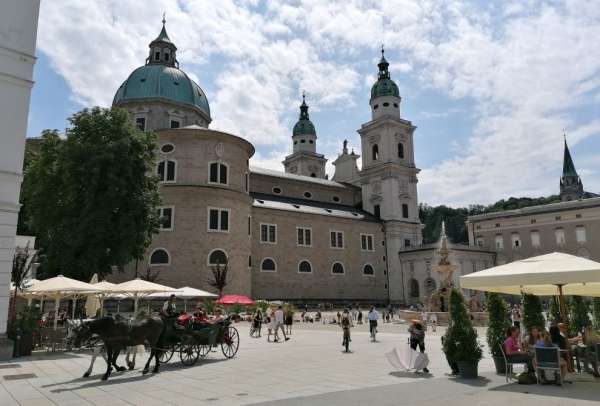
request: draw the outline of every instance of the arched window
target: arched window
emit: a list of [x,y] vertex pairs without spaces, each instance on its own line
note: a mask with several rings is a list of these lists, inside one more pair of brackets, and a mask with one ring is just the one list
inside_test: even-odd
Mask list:
[[414,298],[418,298],[420,296],[419,293],[419,284],[417,280],[413,278],[410,281],[409,285],[410,287],[410,296]]
[[164,160],[159,163],[157,169],[157,174],[160,182],[175,182],[176,178],[176,162],[171,160]]
[[169,265],[170,263],[170,256],[167,250],[166,250],[162,248],[157,248],[151,253],[150,258],[150,265],[152,266],[163,265]]
[[261,271],[266,272],[275,272],[276,270],[276,265],[275,261],[271,258],[264,258],[261,264]]
[[378,160],[379,158],[379,149],[377,144],[374,144],[372,147],[372,160]]
[[398,143],[398,157],[402,159],[404,159],[404,147],[403,143]]
[[304,260],[300,262],[298,266],[298,272],[301,273],[312,273],[312,268],[311,263],[306,260]]
[[227,263],[228,259],[226,254],[223,250],[219,249],[215,249],[209,253],[208,260],[208,264],[211,265],[223,265]]
[[342,264],[339,262],[334,262],[332,268],[332,273],[335,274],[344,274],[345,272],[343,264]]
[[369,276],[373,276],[374,274],[374,270],[372,265],[368,264],[365,264],[363,268],[363,275]]
[[437,286],[435,281],[432,277],[428,277],[425,281],[424,284],[424,288],[427,295],[429,296],[435,291]]

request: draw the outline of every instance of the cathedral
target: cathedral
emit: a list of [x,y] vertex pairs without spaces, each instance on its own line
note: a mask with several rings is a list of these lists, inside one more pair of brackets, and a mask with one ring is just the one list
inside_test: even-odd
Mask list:
[[[149,53],[144,65],[134,70],[116,91],[112,105],[126,109],[140,130],[155,131],[158,137],[156,173],[160,183],[160,230],[147,251],[145,261],[128,266],[125,274],[113,276],[118,280],[134,278],[149,267],[160,274],[161,283],[176,287],[189,286],[210,290],[208,281],[214,267],[227,263],[229,283],[224,292],[243,294],[259,299],[282,299],[299,303],[323,301],[415,303],[423,301],[441,279],[430,267],[437,259],[438,244],[422,245],[422,225],[419,218],[417,188],[418,169],[414,159],[414,124],[401,116],[401,99],[398,86],[390,76],[389,65],[382,48],[377,80],[372,87],[369,102],[371,120],[358,128],[361,141],[362,168],[357,167],[358,153],[348,151],[347,141],[334,163],[336,174],[329,180],[325,172],[326,157],[318,152],[318,128],[310,119],[309,106],[304,96],[299,108],[299,117],[291,136],[291,152],[283,162],[284,172],[248,166],[255,149],[251,143],[236,135],[210,129],[211,113],[206,93],[179,67],[176,44],[169,38],[164,22],[160,35],[149,44]],[[455,247],[449,259],[472,264],[473,270],[493,265],[495,253],[474,245]]]

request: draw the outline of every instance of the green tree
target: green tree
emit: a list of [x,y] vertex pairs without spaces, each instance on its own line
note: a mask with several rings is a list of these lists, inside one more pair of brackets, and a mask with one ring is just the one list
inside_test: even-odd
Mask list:
[[489,322],[487,332],[487,340],[490,351],[493,356],[501,357],[502,353],[500,347],[503,343],[506,337],[506,331],[511,326],[511,322],[508,316],[508,307],[506,303],[498,293],[488,293],[487,298],[487,309],[489,317]]
[[556,324],[560,322],[561,318],[559,301],[557,296],[553,296],[550,301],[549,316],[553,323]]
[[573,296],[569,306],[570,310],[570,315],[571,321],[569,326],[570,328],[570,332],[575,335],[583,331],[585,327],[589,326],[591,323],[588,313],[588,306],[581,296]]
[[523,294],[523,323],[525,330],[529,332],[532,327],[544,328],[545,324],[541,302],[538,296],[527,294]]
[[593,314],[593,323],[594,327],[596,330],[600,330],[600,297],[594,297],[593,300],[592,304]]
[[482,351],[477,339],[477,333],[471,322],[463,297],[459,290],[453,288],[450,294],[449,305],[450,319],[448,328],[442,340],[444,353],[450,362],[467,361],[479,361],[482,357]]
[[37,236],[39,245],[45,254],[39,272],[46,276],[52,276],[60,273],[81,280],[88,280],[95,272],[101,277],[110,273],[114,266],[121,268],[132,260],[141,258],[158,226],[157,208],[159,201],[156,177],[148,176],[154,169],[156,144],[155,135],[138,130],[130,120],[126,111],[121,109],[104,109],[96,107],[90,110],[86,109],[70,117],[71,128],[67,130],[66,139],[61,139],[56,131],[45,131],[39,151],[26,168],[23,186],[23,196],[27,217],[24,221]]

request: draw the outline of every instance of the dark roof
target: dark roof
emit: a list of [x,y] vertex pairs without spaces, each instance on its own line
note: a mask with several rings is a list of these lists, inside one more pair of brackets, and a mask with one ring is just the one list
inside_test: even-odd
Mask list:
[[565,138],[564,145],[564,153],[563,168],[563,172],[562,176],[565,177],[578,177],[578,175],[573,162],[567,143]]
[[254,206],[275,209],[301,212],[310,214],[321,215],[326,215],[343,217],[360,221],[367,221],[381,223],[381,220],[366,211],[347,205],[316,201],[312,200],[302,199],[262,193],[251,192],[250,194],[254,199],[255,203]]

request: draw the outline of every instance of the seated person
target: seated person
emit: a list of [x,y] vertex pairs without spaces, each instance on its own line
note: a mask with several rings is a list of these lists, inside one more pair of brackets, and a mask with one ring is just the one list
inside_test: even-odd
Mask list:
[[[558,346],[552,342],[552,339],[549,333],[544,332],[539,340],[535,344],[535,348],[557,348]],[[561,374],[564,379],[567,373],[567,364],[564,358],[560,357],[560,366]],[[541,376],[545,379],[544,375]],[[535,359],[534,362],[535,365]]]
[[520,346],[519,337],[520,331],[515,325],[507,329],[507,337],[503,345],[507,360],[507,361],[512,362],[522,362],[527,364],[528,371],[533,371],[532,356],[527,353],[522,351]]
[[594,375],[598,376],[600,373],[599,365],[596,363],[597,355],[600,359],[600,354],[596,354],[597,349],[597,345],[600,344],[600,335],[596,332],[592,326],[588,326],[585,330],[586,362],[586,368],[588,363],[592,365]]
[[542,340],[542,333],[541,328],[537,327],[538,326],[533,326],[531,329],[529,334],[525,337],[525,341],[522,343],[524,344],[524,348],[523,349],[529,351],[527,352],[533,353],[534,351],[534,347],[538,341]]
[[210,321],[206,316],[204,312],[201,308],[197,308],[194,312],[193,317],[192,319],[194,323],[207,323]]
[[177,326],[187,326],[188,324],[192,319],[192,315],[185,313],[184,313],[177,317],[176,327]]
[[553,344],[557,345],[561,350],[566,350],[567,346],[567,339],[563,335],[560,330],[560,326],[554,326],[554,325],[550,327],[549,332],[550,337]]

